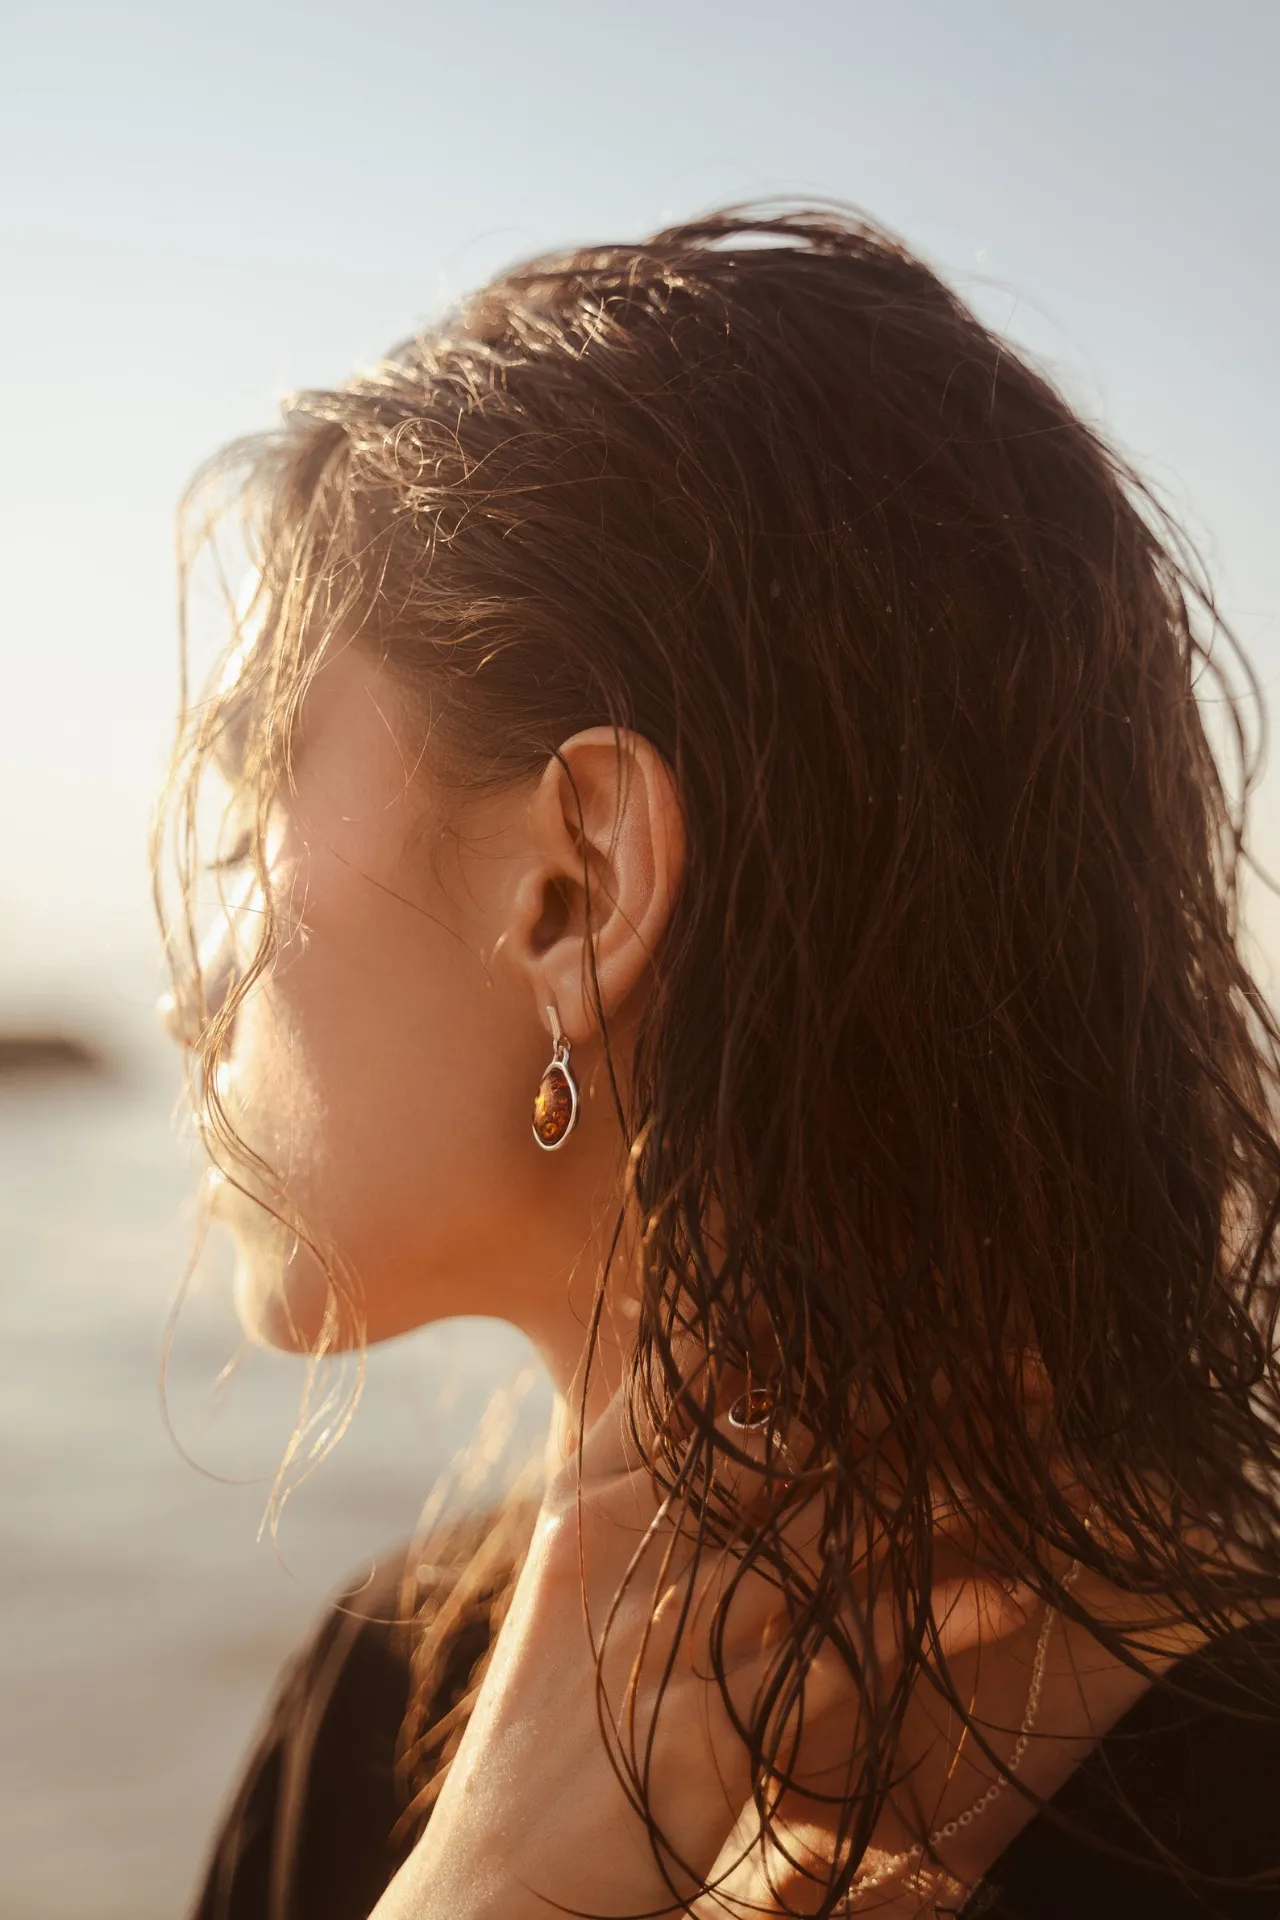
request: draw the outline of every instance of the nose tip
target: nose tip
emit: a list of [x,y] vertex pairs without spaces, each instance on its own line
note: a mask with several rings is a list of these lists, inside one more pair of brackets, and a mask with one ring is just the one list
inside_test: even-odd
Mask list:
[[[199,1036],[201,1024],[200,1014],[194,999],[172,991],[165,991],[157,998],[156,1013],[162,1029],[168,1038],[180,1048],[194,1047]],[[205,1010],[210,1016],[217,1009],[208,1003]]]
[[230,993],[235,971],[228,964],[201,975],[202,994],[186,997],[179,991],[164,991],[157,997],[156,1014],[163,1031],[179,1047],[195,1046],[203,1024],[213,1019],[222,1008]]
[[193,971],[175,974],[175,989],[159,995],[156,1013],[165,1032],[179,1046],[195,1046],[203,1024],[217,1016],[233,990],[240,964],[237,947],[236,920],[243,907],[242,901],[206,934],[194,959]]
[[156,1014],[162,1029],[170,1040],[182,1045],[184,1038],[184,1028],[175,994],[167,991],[159,995],[156,1005]]

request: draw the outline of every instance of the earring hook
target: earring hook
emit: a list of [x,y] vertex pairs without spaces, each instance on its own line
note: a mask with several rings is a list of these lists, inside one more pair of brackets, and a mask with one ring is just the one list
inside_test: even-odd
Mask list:
[[569,1044],[562,1029],[555,1003],[551,1002],[546,1006],[555,1057],[562,1061],[568,1057]]

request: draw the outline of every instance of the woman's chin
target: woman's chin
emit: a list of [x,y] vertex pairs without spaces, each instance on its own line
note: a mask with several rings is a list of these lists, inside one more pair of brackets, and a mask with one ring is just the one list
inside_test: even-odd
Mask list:
[[350,1261],[333,1252],[326,1258],[244,1189],[214,1172],[209,1175],[207,1191],[209,1218],[230,1233],[234,1249],[234,1296],[237,1315],[247,1337],[258,1343],[294,1353],[340,1352],[396,1338],[432,1320],[493,1311],[478,1299],[474,1286],[459,1283],[424,1289],[420,1273],[430,1260],[374,1258],[367,1269],[377,1277],[367,1294]]
[[247,1336],[260,1344],[295,1353],[346,1350],[363,1344],[364,1330],[357,1308],[332,1286],[317,1262],[308,1256],[301,1272],[299,1260],[264,1261],[257,1250],[239,1250],[235,1273],[235,1300],[238,1317]]
[[363,1345],[367,1336],[358,1287],[335,1267],[331,1273],[312,1250],[300,1243],[296,1235],[256,1207],[247,1217],[236,1217],[238,1209],[217,1209],[234,1243],[234,1298],[237,1315],[246,1336],[257,1343],[296,1353],[345,1350]]

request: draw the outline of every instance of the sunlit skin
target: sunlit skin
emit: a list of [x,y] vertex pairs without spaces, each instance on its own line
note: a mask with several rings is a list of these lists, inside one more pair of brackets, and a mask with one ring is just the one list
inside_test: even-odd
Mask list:
[[[398,690],[379,666],[350,650],[325,665],[307,699],[293,781],[274,808],[272,886],[283,942],[278,962],[242,1006],[220,1090],[241,1135],[283,1177],[291,1204],[360,1284],[365,1337],[373,1341],[459,1312],[503,1316],[527,1330],[556,1376],[568,1382],[582,1350],[584,1321],[613,1221],[625,1152],[582,971],[584,905],[576,804],[562,765],[518,791],[473,796],[433,783],[411,738]],[[612,731],[580,733],[562,751],[582,801],[596,886],[596,968],[617,1063],[624,1065],[655,942],[680,878],[679,820],[665,767],[644,742],[631,741],[627,763],[640,774],[613,833],[619,766]],[[266,1213],[225,1184],[214,1203],[238,1234],[240,1311],[252,1329],[283,1345],[314,1338],[327,1294],[322,1269],[303,1247],[281,1267],[281,1238]],[[566,1148],[548,1154],[532,1138],[532,1100],[553,1049],[547,1007],[556,1007],[581,1092],[582,1118]],[[231,940],[210,973],[226,973]]]
[[[584,854],[591,878],[595,967],[616,1072],[625,1091],[634,1032],[683,875],[683,826],[670,772],[648,741],[599,728],[576,734],[523,786],[479,794],[442,777],[388,670],[354,648],[325,663],[304,704],[294,775],[273,816],[271,886],[284,931],[278,962],[240,1008],[221,1091],[239,1131],[283,1178],[291,1203],[358,1289],[370,1341],[458,1313],[502,1316],[531,1336],[561,1391],[552,1494],[472,1723],[421,1845],[376,1910],[376,1920],[534,1920],[561,1904],[622,1913],[668,1898],[599,1743],[593,1666],[578,1602],[577,1479],[581,1472],[588,1584],[603,1607],[653,1505],[646,1478],[625,1452],[611,1395],[629,1323],[625,1240],[582,1461],[567,1457],[589,1309],[622,1197],[627,1146],[614,1110],[588,977]],[[994,1730],[1018,1728],[1042,1611],[1023,1590],[1005,1591],[940,1535],[935,1603],[959,1687],[972,1686],[976,1714]],[[668,1790],[657,1794],[704,1872],[729,1842],[739,1812],[732,1741],[716,1729],[694,1661],[684,1662],[662,1710]],[[1081,1629],[1059,1625],[1051,1643],[1037,1734],[1021,1773],[1048,1795],[1145,1685]],[[249,1328],[275,1344],[308,1344],[322,1324],[327,1282],[314,1256],[290,1246],[261,1208],[223,1183],[215,1204],[237,1238],[239,1308]],[[895,1852],[913,1841],[912,1807],[934,1826],[978,1797],[994,1772],[923,1693],[908,1715],[902,1760],[917,1763],[913,1794],[886,1812],[876,1842]],[[552,1048],[547,1006],[555,1006],[583,1095],[579,1125],[560,1151],[545,1153],[531,1136],[531,1103]],[[967,1883],[977,1879],[1031,1811],[1010,1791],[948,1851],[947,1865]],[[838,1689],[816,1708],[805,1754],[812,1775],[839,1764],[850,1743],[848,1700]],[[698,1914],[739,1914],[763,1889],[750,1860]],[[769,1603],[758,1594],[742,1620],[744,1673],[769,1633]],[[822,1853],[821,1810],[797,1805],[792,1838]],[[1119,1596],[1083,1579],[1078,1594],[1096,1616],[1119,1615]],[[888,1897],[872,1896],[881,1913],[921,1913],[919,1896]],[[1007,1753],[1013,1734],[995,1730],[992,1743]]]

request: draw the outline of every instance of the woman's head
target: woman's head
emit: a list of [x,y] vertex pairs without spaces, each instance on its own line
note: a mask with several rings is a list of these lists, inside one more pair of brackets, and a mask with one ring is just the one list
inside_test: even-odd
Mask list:
[[[233,453],[258,572],[227,691],[194,710],[187,772],[227,750],[250,864],[268,895],[235,986],[199,1042],[214,1150],[232,1175],[301,1218],[315,1246],[284,1265],[284,1304],[311,1339],[323,1271],[357,1282],[374,1333],[465,1309],[578,1328],[621,1220],[615,1281],[636,1302],[631,1383],[659,1470],[678,1477],[715,1445],[695,1409],[728,1373],[768,1377],[783,1416],[801,1419],[828,1474],[831,1536],[849,1541],[867,1489],[857,1438],[871,1404],[892,1438],[896,1492],[876,1491],[888,1532],[925,1550],[925,1474],[956,1459],[1001,1550],[1038,1558],[1031,1536],[1086,1546],[1056,1463],[1096,1494],[1141,1579],[1196,1572],[1156,1513],[1226,1511],[1252,1532],[1272,1366],[1275,1028],[1234,946],[1238,825],[1204,732],[1195,686],[1208,675],[1244,749],[1211,603],[1177,537],[1137,481],[1052,388],[899,244],[855,218],[829,211],[713,219],[514,270],[346,387],[295,398],[278,430]],[[542,1155],[528,1128],[554,1001],[590,1099],[562,1152]],[[221,1111],[214,1062],[228,1049],[247,1095]]]
[[[382,1338],[428,1319],[461,1313],[499,1314],[527,1328],[565,1379],[574,1371],[626,1159],[601,1050],[590,1043],[598,992],[617,1037],[632,1030],[679,872],[679,814],[666,765],[646,742],[623,736],[623,779],[613,729],[579,729],[535,779],[463,792],[439,778],[417,714],[384,664],[358,646],[343,646],[323,658],[302,701],[287,787],[272,797],[264,887],[224,931],[219,971],[228,969],[265,904],[271,909],[272,966],[237,1006],[226,973],[235,1025],[218,1072],[217,1110],[265,1164],[229,1170],[214,1198],[240,1239],[239,1286],[242,1314],[254,1328],[283,1343],[313,1344],[322,1327],[331,1277],[355,1283],[338,1338]],[[533,1098],[551,1051],[550,1010],[569,1038],[583,1115],[569,1152],[546,1156],[531,1135]],[[278,1182],[282,1207],[306,1226],[302,1242],[262,1206]],[[593,977],[582,975],[588,886],[591,891]]]

